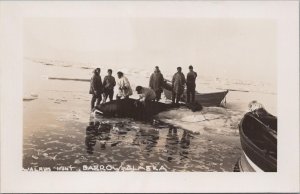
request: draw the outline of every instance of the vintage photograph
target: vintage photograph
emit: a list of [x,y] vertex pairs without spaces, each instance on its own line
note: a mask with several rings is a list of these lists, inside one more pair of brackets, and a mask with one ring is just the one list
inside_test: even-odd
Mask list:
[[177,172],[277,172],[277,22],[271,19],[236,18],[172,17],[35,17],[23,19],[23,28],[23,171],[68,171]]
[[0,192],[9,193],[177,193],[255,193],[259,192],[276,193],[282,192],[287,193],[299,192],[299,13],[299,2],[295,1],[195,1],[0,1],[0,184]]

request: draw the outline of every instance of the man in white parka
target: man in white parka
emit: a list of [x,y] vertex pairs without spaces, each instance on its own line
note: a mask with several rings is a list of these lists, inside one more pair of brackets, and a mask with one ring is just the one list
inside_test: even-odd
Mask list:
[[118,92],[116,98],[118,99],[125,98],[129,98],[129,96],[133,94],[130,84],[128,80],[124,75],[122,71],[121,73],[120,70],[117,74],[118,78],[117,83],[118,88]]

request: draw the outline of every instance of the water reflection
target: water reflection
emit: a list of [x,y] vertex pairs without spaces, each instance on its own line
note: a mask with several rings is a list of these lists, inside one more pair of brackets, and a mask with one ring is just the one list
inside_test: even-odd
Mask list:
[[145,149],[147,152],[151,152],[153,147],[155,147],[158,142],[159,138],[159,130],[155,129],[141,129],[137,131],[134,139],[133,140],[132,145],[135,145],[140,146],[145,145]]
[[118,169],[121,166],[125,167],[129,166],[144,169],[148,166],[164,167],[169,171],[208,171],[212,169],[225,171],[223,165],[227,165],[227,169],[231,170],[229,158],[233,158],[236,162],[235,154],[239,155],[238,148],[234,155],[226,155],[227,164],[224,161],[225,155],[221,155],[220,153],[232,151],[232,146],[221,144],[213,144],[204,137],[190,132],[164,123],[157,120],[149,122],[142,122],[126,119],[102,118],[91,118],[89,123],[74,122],[61,128],[56,128],[52,130],[45,129],[28,136],[24,139],[24,159],[23,167],[26,169],[33,167],[49,167],[53,170],[58,170],[58,168],[72,165],[73,170],[83,169],[83,166],[105,165],[103,166],[111,165]]
[[168,134],[166,139],[166,143],[165,147],[167,151],[168,155],[167,160],[170,162],[178,157],[180,157],[180,161],[181,160],[185,158],[188,158],[188,149],[190,145],[190,138],[191,136],[189,132],[185,130],[183,130],[182,136],[180,140],[179,141],[178,131],[177,133],[178,129],[176,128],[171,126],[169,129]]
[[[188,151],[190,144],[190,139],[191,135],[188,131],[180,129],[181,138],[179,137],[179,133],[177,128],[173,126],[167,125],[159,121],[155,120],[151,122],[143,125],[139,127],[135,127],[130,123],[120,121],[120,122],[98,121],[90,121],[88,126],[86,128],[86,136],[85,138],[86,152],[91,155],[94,153],[95,144],[99,144],[101,149],[102,150],[106,149],[106,145],[110,144],[110,147],[114,147],[120,144],[125,146],[127,139],[132,139],[131,143],[131,147],[139,147],[143,153],[147,156],[152,152],[157,151],[152,148],[157,147],[158,141],[165,142],[165,151],[168,155],[166,160],[170,162],[176,158],[187,158]],[[160,140],[160,130],[164,138]],[[111,139],[119,141],[114,141],[107,143]],[[130,157],[129,155],[126,157]]]
[[96,145],[97,141],[99,141],[100,147],[101,149],[105,149],[106,147],[106,143],[109,139],[110,141],[110,132],[112,128],[113,127],[109,124],[105,123],[101,123],[98,121],[91,121],[87,127],[86,130],[86,136],[85,140],[86,150],[88,154],[93,154],[95,145]]
[[191,136],[189,132],[185,130],[184,129],[183,134],[181,140],[180,139],[181,148],[186,149],[188,149],[190,145],[190,138]]
[[167,159],[170,163],[173,160],[175,155],[177,155],[178,150],[178,146],[179,140],[177,132],[177,128],[171,127],[170,126],[166,140],[166,144],[165,147],[167,151],[168,155]]

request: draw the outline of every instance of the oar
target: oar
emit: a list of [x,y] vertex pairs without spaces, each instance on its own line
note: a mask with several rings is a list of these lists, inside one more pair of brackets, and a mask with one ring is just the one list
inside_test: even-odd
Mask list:
[[73,81],[77,81],[90,82],[90,79],[84,79],[70,78],[62,78],[52,77],[48,77],[48,79],[53,80],[62,80]]
[[246,92],[250,92],[246,90],[230,89],[216,88],[217,89],[224,90],[233,91]]

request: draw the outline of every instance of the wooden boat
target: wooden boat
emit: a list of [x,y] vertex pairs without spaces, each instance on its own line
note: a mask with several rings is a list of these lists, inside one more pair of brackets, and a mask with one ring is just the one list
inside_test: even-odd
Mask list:
[[[203,106],[220,106],[221,103],[227,94],[228,92],[228,90],[224,91],[223,91],[211,93],[198,93],[196,90],[195,97],[195,101]],[[172,87],[170,81],[168,81],[166,80],[163,91],[166,98],[170,100],[172,99]],[[186,102],[186,89],[183,94],[181,100],[182,102]]]
[[258,111],[253,112],[249,112],[245,114],[239,125],[239,129],[241,145],[243,150],[243,153],[237,165],[238,165],[239,171],[252,171],[277,172],[277,117],[274,116],[268,113],[262,108]]

